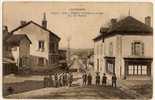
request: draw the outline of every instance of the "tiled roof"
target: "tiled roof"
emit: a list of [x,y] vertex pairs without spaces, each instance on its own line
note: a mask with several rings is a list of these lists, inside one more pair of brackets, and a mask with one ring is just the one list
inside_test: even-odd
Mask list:
[[92,40],[97,41],[103,39],[104,34],[106,34],[109,28],[103,27],[101,27],[100,30],[100,34]]
[[15,45],[19,45],[20,41],[25,38],[28,40],[29,40],[30,44],[31,42],[27,36],[28,35],[22,34],[16,34],[14,35],[13,35],[7,39],[8,44]]
[[103,39],[103,34],[100,34],[92,40],[97,41]]
[[153,34],[153,30],[152,27],[149,26],[145,24],[140,21],[139,21],[133,17],[131,16],[127,16],[127,17],[119,21],[112,25],[108,28],[101,28],[100,31],[101,34],[94,38],[93,40],[96,41],[103,39],[104,42],[104,38],[108,36],[111,36],[117,34],[126,35],[124,34],[129,35],[151,35]]
[[11,33],[13,33],[18,30],[25,27],[26,26],[32,23],[46,31],[47,31],[56,37],[60,40],[60,37],[59,37],[48,29],[43,27],[35,22],[34,21],[30,21],[26,23],[27,24],[22,25],[11,31]]
[[116,24],[112,25],[112,26],[108,31],[108,33],[116,32],[116,33],[118,32],[121,33],[119,32],[124,33],[134,33],[132,32],[137,33],[151,33],[152,32],[152,28],[149,26],[145,24],[140,21],[139,21],[131,16],[127,16],[127,17],[117,22]]
[[110,28],[105,27],[101,27],[100,29],[100,33],[104,33],[103,34],[107,32],[109,29]]

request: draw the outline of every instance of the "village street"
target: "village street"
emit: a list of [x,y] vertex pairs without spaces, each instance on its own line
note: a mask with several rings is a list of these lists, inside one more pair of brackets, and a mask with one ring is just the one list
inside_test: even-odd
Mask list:
[[[17,91],[17,93],[6,96],[6,98],[43,98],[41,99],[46,98],[51,99],[49,98],[58,99],[73,99],[71,98],[80,99],[90,99],[90,98],[94,99],[99,98],[97,99],[105,98],[103,99],[121,98],[123,99],[128,98],[142,98],[148,96],[146,97],[151,98],[152,94],[151,93],[152,83],[147,81],[127,81],[129,82],[123,81],[119,81],[118,83],[118,87],[116,88],[111,87],[111,82],[112,81],[108,80],[108,85],[107,87],[101,86],[95,86],[95,76],[93,76],[93,85],[89,86],[83,86],[82,83],[82,77],[81,79],[82,73],[74,73],[74,81],[72,85],[72,87],[58,87],[60,88],[51,87],[43,88],[43,82],[40,80],[43,80],[43,77],[38,77],[38,79],[40,83],[35,82],[35,85],[40,84],[40,88],[32,90],[27,91],[23,91],[19,93]],[[75,68],[81,67],[81,64],[80,64],[78,59],[74,61],[73,66]],[[23,86],[28,88],[34,85],[34,84],[29,85],[27,84],[29,86]],[[134,87],[137,87],[139,85],[138,89],[137,90],[135,89],[134,91]],[[33,82],[31,81],[29,80],[29,82]],[[19,88],[22,89],[22,87]],[[20,85],[19,82],[18,84]],[[147,88],[146,86],[147,83]],[[16,86],[15,84],[14,86]],[[137,86],[135,86],[136,84]],[[36,80],[36,77],[35,78]],[[146,91],[143,91],[144,90]]]

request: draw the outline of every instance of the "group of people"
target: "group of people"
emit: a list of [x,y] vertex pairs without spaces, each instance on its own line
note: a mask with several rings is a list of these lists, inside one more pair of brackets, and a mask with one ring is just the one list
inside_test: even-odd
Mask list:
[[[92,76],[89,72],[88,76],[87,73],[84,73],[82,77],[83,81],[83,85],[91,85],[92,83]],[[116,89],[116,84],[117,78],[115,72],[112,76],[111,80],[112,82],[112,87],[115,87]],[[105,73],[103,73],[101,84],[104,86],[106,86],[107,82],[107,77]],[[97,87],[98,86],[100,85],[100,81],[101,79],[99,73],[96,73],[96,77],[95,78]]]
[[72,73],[68,73],[64,72],[65,73],[57,74],[57,73],[53,75],[45,76],[44,79],[44,87],[56,87],[69,86],[69,87],[72,86],[73,78],[73,74]]

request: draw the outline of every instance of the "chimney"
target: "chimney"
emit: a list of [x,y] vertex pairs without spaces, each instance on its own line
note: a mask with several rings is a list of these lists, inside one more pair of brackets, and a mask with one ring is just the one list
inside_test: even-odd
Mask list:
[[149,26],[151,26],[151,18],[152,17],[148,16],[146,17],[145,18],[145,24]]
[[113,25],[117,23],[117,19],[116,18],[112,18],[111,21],[111,25]]
[[3,26],[3,32],[8,32],[8,27],[7,26]]
[[5,41],[6,38],[10,35],[12,35],[8,32],[8,28],[5,24],[2,28],[4,29],[2,29],[3,31],[3,40]]
[[27,22],[23,20],[21,21],[20,22],[21,26],[25,25]]
[[42,23],[42,28],[43,26],[46,30],[47,26],[47,22],[46,17],[46,13],[44,13]]

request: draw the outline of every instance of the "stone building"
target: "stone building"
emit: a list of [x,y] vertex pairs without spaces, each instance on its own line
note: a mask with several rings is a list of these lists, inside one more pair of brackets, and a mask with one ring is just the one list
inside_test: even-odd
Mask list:
[[2,48],[3,51],[2,52],[3,56],[2,54],[2,59],[3,69],[2,67],[3,71],[3,75],[4,75],[12,73],[16,73],[17,72],[17,68],[16,63],[14,60],[13,56],[11,52],[11,47],[10,47],[8,42],[7,44],[7,39],[11,36],[12,36],[8,30],[8,27],[7,26],[3,26],[3,43],[2,41],[3,45],[3,50]]
[[117,21],[117,19],[112,19],[111,21],[111,25],[107,28],[101,28],[100,33],[100,35],[93,39],[94,41],[94,58],[95,70],[96,72],[107,73],[110,77],[114,72],[118,78],[123,79],[149,79],[152,77],[152,73],[153,49],[153,30],[150,24],[151,24],[151,17],[149,17],[149,16],[145,18],[145,24],[131,16],[128,16],[123,19]]
[[40,70],[46,69],[44,70],[55,67],[58,63],[59,56],[59,52],[58,51],[60,38],[54,33],[48,29],[47,28],[47,22],[45,12],[44,15],[42,22],[42,25],[40,25],[33,21],[25,22],[26,21],[21,21],[21,25],[15,29],[11,31],[12,34],[17,35],[17,34],[20,35],[24,34],[25,35],[29,38],[31,42],[30,49],[30,65],[32,70]]
[[13,57],[11,53],[11,48],[7,45],[9,45],[6,40],[11,36],[10,32],[8,31],[8,27],[7,26],[3,26],[3,58],[12,59],[13,61]]
[[25,67],[30,67],[30,46],[31,42],[28,37],[24,34],[17,34],[10,36],[7,40],[8,45],[11,49],[11,53],[13,56],[15,63],[16,61],[16,66],[18,66],[18,69]]

